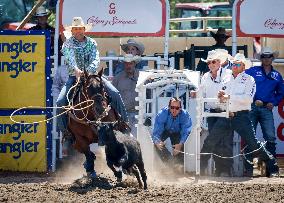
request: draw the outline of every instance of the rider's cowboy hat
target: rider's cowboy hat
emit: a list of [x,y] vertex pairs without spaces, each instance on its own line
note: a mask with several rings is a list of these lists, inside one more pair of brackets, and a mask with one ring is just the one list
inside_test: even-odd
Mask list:
[[75,27],[85,27],[85,30],[86,32],[91,30],[93,26],[91,25],[93,24],[84,24],[84,22],[82,18],[83,17],[73,17],[72,22],[73,23],[69,26],[63,27],[66,29],[64,30],[71,31],[72,28]]
[[129,39],[127,42],[127,43],[121,45],[122,50],[126,53],[128,51],[128,47],[130,46],[134,46],[137,47],[138,51],[139,49],[140,55],[142,55],[145,49],[144,45],[142,43],[138,42],[137,42],[133,39]]
[[132,54],[125,54],[123,61],[126,62],[131,63],[129,62],[133,62],[138,63],[141,59],[141,57],[136,55],[137,56],[133,56]]
[[245,54],[239,53],[237,53],[234,58],[233,58],[231,62],[235,63],[236,62],[241,62],[245,65],[245,69],[246,69],[250,68],[252,64],[250,60],[246,59],[247,58],[243,55]]
[[37,17],[48,16],[49,14],[46,8],[42,6],[41,6],[37,8],[36,11],[35,16]]
[[210,50],[212,51],[209,51],[206,59],[201,58],[202,61],[208,63],[206,62],[212,61],[217,59],[221,60],[220,57],[220,52],[219,52],[215,50]]
[[232,37],[226,32],[225,28],[221,27],[220,26],[215,34],[213,31],[210,31],[211,36],[216,39],[216,38],[221,37],[223,37],[227,39],[230,37]]
[[272,55],[274,59],[275,58],[278,57],[279,53],[278,51],[271,51],[273,50],[269,47],[263,47],[260,53],[260,57],[264,55]]

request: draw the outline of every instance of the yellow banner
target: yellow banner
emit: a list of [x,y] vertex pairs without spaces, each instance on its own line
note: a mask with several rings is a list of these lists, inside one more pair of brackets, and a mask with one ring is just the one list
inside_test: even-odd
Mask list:
[[45,45],[46,37],[43,35],[0,35],[0,85],[0,108],[17,108],[25,106],[45,106],[46,96],[46,81],[45,77],[46,55]]
[[[22,122],[22,124],[13,123],[8,116],[0,116],[0,169],[4,170],[23,171],[32,171],[43,172],[47,170],[46,133],[46,123],[31,123],[45,119],[45,115],[26,115],[24,116],[16,116],[12,118],[17,121]],[[30,123],[32,124],[24,124],[24,122]]]

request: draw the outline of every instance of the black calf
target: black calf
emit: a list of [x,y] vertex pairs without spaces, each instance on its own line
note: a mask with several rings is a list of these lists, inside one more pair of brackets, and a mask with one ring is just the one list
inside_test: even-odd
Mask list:
[[147,189],[147,182],[146,184],[147,177],[142,156],[140,145],[136,139],[127,135],[125,135],[118,131],[114,131],[112,125],[105,125],[101,127],[104,132],[103,141],[105,145],[105,149],[106,157],[107,164],[114,173],[118,181],[122,181],[122,171],[116,171],[114,166],[118,167],[122,167],[123,171],[129,173],[133,172],[137,179],[140,187],[141,189],[143,186],[142,181],[141,183],[140,175],[141,175],[144,185],[144,189]]

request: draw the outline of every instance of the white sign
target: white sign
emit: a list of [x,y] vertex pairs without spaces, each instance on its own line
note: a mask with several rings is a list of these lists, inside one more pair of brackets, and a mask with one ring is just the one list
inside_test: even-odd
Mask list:
[[165,32],[166,12],[165,0],[60,0],[60,28],[62,32],[65,25],[70,25],[73,17],[78,16],[82,17],[85,23],[90,23],[95,27],[87,34],[102,36],[163,36]]
[[237,30],[238,36],[249,36],[272,37],[283,37],[284,33],[284,17],[283,13],[284,7],[284,0],[240,0],[237,4]]
[[[276,152],[279,157],[284,157],[284,98],[281,103],[280,103],[278,107],[274,107],[273,111],[274,117],[275,132],[276,138],[276,144],[277,142],[276,148]],[[258,140],[264,141],[262,131],[260,127],[260,125],[258,125],[256,132],[256,133]]]

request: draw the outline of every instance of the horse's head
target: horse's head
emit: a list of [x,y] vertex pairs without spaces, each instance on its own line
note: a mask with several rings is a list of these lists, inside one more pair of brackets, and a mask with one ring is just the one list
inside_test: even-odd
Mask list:
[[89,99],[94,100],[94,104],[93,104],[92,108],[94,115],[96,118],[94,119],[97,119],[102,116],[108,106],[108,99],[107,94],[105,91],[105,90],[102,77],[102,72],[104,71],[100,71],[98,74],[94,75],[90,75],[86,76],[85,86],[86,92],[88,96]]

